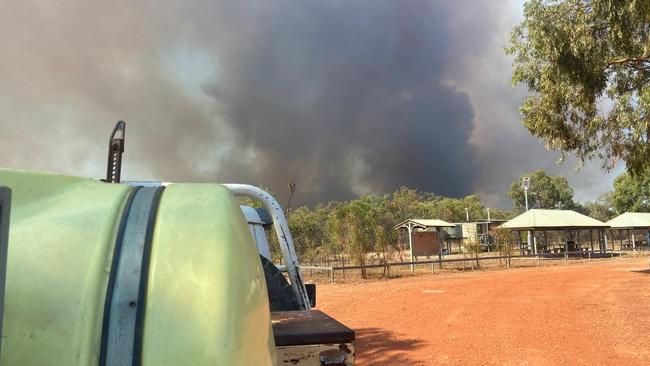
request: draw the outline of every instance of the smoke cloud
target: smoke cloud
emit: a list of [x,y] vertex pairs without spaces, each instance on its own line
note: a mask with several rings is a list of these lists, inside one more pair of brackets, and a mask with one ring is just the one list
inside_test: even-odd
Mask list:
[[[524,93],[509,86],[509,60],[500,51],[510,27],[518,20],[520,3],[497,3],[490,1],[399,1],[377,0],[312,2],[292,1],[220,1],[94,2],[72,0],[61,2],[20,1],[4,4],[0,17],[0,154],[0,166],[103,177],[107,138],[115,120],[127,120],[127,146],[123,176],[127,179],[156,179],[174,181],[242,182],[266,186],[284,199],[289,178],[297,180],[296,202],[302,204],[351,198],[359,194],[391,192],[403,185],[452,197],[478,192],[493,205],[509,207],[504,194],[508,183],[517,176],[541,166],[556,173],[571,172],[571,168],[552,165],[557,154],[549,153],[521,127],[516,109]],[[602,177],[596,168],[590,179]]]

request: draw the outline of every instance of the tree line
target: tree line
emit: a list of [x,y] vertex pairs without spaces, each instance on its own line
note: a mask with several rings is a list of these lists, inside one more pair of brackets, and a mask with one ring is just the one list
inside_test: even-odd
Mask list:
[[[565,177],[549,176],[541,169],[527,174],[531,179],[531,184],[528,191],[529,208],[560,209],[567,209],[574,210],[602,221],[607,221],[625,212],[650,212],[650,172],[639,173],[633,176],[626,172],[617,177],[613,183],[612,190],[604,193],[595,200],[582,203],[576,202],[573,197],[574,192]],[[525,211],[525,198],[520,179],[513,181],[507,194],[513,202],[513,215]]]
[[[406,187],[402,187],[393,193],[381,195],[368,194],[349,201],[334,201],[324,204],[319,204],[312,208],[304,206],[291,210],[287,216],[294,243],[303,263],[330,265],[355,264],[363,265],[370,261],[380,263],[397,255],[408,249],[408,243],[405,237],[399,235],[394,226],[407,219],[440,219],[450,222],[463,222],[469,217],[470,221],[487,220],[487,207],[478,195],[471,195],[461,198],[444,197]],[[526,174],[531,177],[531,184],[528,192],[529,208],[560,209],[571,209],[603,221],[607,221],[617,215],[629,211],[650,211],[650,176],[632,178],[627,172],[615,179],[613,189],[592,202],[579,203],[574,200],[574,190],[564,177],[547,175],[542,169]],[[525,210],[525,200],[520,178],[513,181],[507,194],[512,201],[512,210],[490,208],[490,219],[510,219]],[[276,259],[280,256],[275,237],[271,235]],[[408,252],[403,257],[408,259]]]
[[[470,195],[463,198],[448,198],[406,187],[402,187],[393,193],[384,195],[367,195],[348,201],[340,202],[336,201],[318,205],[314,208],[300,207],[289,212],[288,217],[289,226],[298,252],[303,263],[322,263],[349,260],[356,264],[365,264],[370,255],[381,262],[394,253],[405,249],[405,240],[401,240],[394,226],[406,219],[423,218],[436,218],[451,222],[466,221],[466,214],[473,220],[485,220],[487,216],[486,206],[477,195]],[[511,216],[511,212],[494,208],[490,210],[490,218],[507,218]]]

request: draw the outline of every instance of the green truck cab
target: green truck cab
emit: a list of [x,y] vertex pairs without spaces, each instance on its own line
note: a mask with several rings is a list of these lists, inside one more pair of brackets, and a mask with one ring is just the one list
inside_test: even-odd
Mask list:
[[[106,180],[101,180],[45,173],[0,169],[0,304],[0,366],[60,366],[273,365],[354,365],[354,332],[322,312],[311,309],[315,301],[315,286],[303,284],[298,260],[283,210],[273,197],[259,188],[239,184],[120,182],[121,154],[124,150],[124,122],[119,122],[111,136]],[[278,266],[271,262],[266,235],[272,231],[278,239],[284,263]],[[266,208],[251,216],[251,207],[240,207],[238,195],[258,200]]]
[[[251,186],[210,184],[112,184],[85,178],[12,170],[0,170],[0,185],[5,186],[1,208],[5,212],[0,219],[7,223],[1,233],[9,239],[0,247],[6,249],[6,277],[0,365],[324,365],[351,365],[354,361],[354,333],[322,312],[309,309],[312,301],[299,275],[299,270],[289,234],[284,227],[276,232],[285,239],[285,254],[294,261],[279,268],[261,255],[250,227],[269,223],[247,221],[235,195],[245,195]],[[281,272],[292,270],[289,282]],[[11,190],[11,216],[7,215]],[[284,302],[272,299],[279,296],[286,298]]]

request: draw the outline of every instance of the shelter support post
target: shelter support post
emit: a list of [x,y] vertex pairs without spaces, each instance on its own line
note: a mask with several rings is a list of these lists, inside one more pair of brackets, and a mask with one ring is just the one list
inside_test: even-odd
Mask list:
[[520,231],[513,231],[513,233],[515,236],[515,243],[521,254],[520,234],[519,232]]
[[[491,241],[490,237],[489,224],[487,223],[485,223],[485,229],[484,233],[485,243],[486,244],[488,253],[492,250],[490,248],[491,246]],[[489,211],[488,212],[489,214]]]
[[597,232],[598,234],[598,245],[599,251],[601,254],[603,250],[603,246],[602,241],[603,243],[602,236],[602,230],[599,229]]
[[618,230],[618,233],[620,244],[619,250],[623,250],[623,238],[622,234],[620,230]]
[[564,234],[564,261],[566,262],[567,259],[569,259],[569,239],[571,236],[571,231],[569,231],[569,235],[567,235],[567,231],[565,229]]
[[436,228],[437,233],[438,235],[437,236],[439,251],[439,260],[442,260],[443,242],[444,231],[440,228]]
[[[581,249],[579,250],[582,250],[581,235],[582,230],[581,229],[577,229],[577,247]],[[590,231],[591,233],[591,230]]]
[[626,230],[628,239],[628,244],[627,244],[628,246],[632,244],[632,238],[631,240],[630,230],[628,230],[630,229]]
[[593,229],[591,229],[589,230],[590,238],[590,248],[593,253],[594,248],[593,243]]
[[519,254],[523,254],[522,250],[522,246],[523,244],[521,242],[520,233],[517,231],[512,231],[514,241],[513,244],[513,248],[515,248],[518,252],[519,250]]
[[[410,262],[413,262],[414,260],[413,252],[412,239],[412,231],[413,227],[411,223],[409,222],[407,226],[409,243],[410,258]],[[412,263],[410,266],[412,273],[414,270],[414,266]]]

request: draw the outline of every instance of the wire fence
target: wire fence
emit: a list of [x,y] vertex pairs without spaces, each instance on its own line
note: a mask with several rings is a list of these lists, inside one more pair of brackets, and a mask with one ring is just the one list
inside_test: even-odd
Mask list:
[[582,261],[589,261],[593,259],[611,259],[630,254],[646,254],[649,250],[627,250],[589,251],[583,250],[558,253],[504,255],[472,256],[467,256],[460,258],[454,258],[430,259],[414,261],[346,266],[323,266],[301,265],[300,269],[303,277],[315,282],[327,282],[331,283],[353,281],[364,278],[377,279],[382,278],[386,279],[427,273],[467,271],[493,269],[560,265]]

